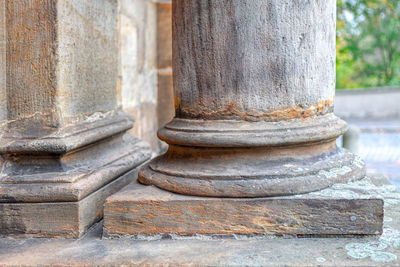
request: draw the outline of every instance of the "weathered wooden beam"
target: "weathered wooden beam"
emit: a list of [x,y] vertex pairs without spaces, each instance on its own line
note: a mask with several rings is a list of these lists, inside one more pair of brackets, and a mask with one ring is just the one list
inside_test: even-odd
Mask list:
[[189,195],[223,197],[261,197],[299,194],[322,189],[334,184],[360,179],[365,176],[365,167],[363,162],[352,154],[336,146],[335,139],[346,131],[346,123],[333,114],[335,79],[335,0],[322,1],[236,0],[213,1],[173,1],[173,59],[176,117],[159,132],[159,138],[170,145],[167,153],[151,161],[139,174],[139,181],[145,184],[152,184],[166,190]]
[[[125,176],[148,159],[151,153],[147,144],[124,133],[132,127],[133,119],[120,110],[118,103],[118,6],[118,1],[103,0],[95,1],[65,0],[27,0],[15,1],[7,0],[0,3],[0,53],[6,60],[1,62],[0,82],[2,95],[0,101],[0,118],[2,122],[0,148],[2,169],[0,179],[0,225],[0,236],[80,237],[90,225],[102,218],[102,208],[105,198],[134,179],[135,175]],[[54,220],[57,210],[61,219]]]

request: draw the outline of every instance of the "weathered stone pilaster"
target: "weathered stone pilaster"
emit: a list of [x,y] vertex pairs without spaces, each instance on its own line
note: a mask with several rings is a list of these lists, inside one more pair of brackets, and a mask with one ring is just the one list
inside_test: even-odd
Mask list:
[[0,4],[0,123],[4,123],[5,122],[7,118],[6,85],[6,38],[7,40],[6,34],[6,30],[5,1],[1,1]]
[[148,144],[123,133],[132,127],[133,119],[121,111],[119,106],[118,73],[118,1],[36,0],[7,1],[1,2],[0,41],[0,51],[5,60],[5,72],[0,73],[1,88],[4,92],[0,114],[4,118],[0,141],[0,148],[2,168],[0,179],[0,234],[18,236],[25,235],[51,237],[78,237],[95,222],[101,219],[104,199],[135,178],[136,169],[151,156]]

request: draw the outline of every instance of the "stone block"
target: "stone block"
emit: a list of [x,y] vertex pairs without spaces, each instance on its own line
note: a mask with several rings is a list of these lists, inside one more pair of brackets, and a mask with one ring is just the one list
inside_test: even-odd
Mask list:
[[372,180],[368,177],[362,180],[345,184],[337,184],[330,188],[320,191],[301,195],[259,198],[224,198],[198,197],[181,195],[162,190],[154,186],[145,186],[135,182],[107,199],[104,211],[104,228],[103,235],[109,237],[129,236],[151,238],[155,236],[175,236],[207,235],[216,236],[249,235],[278,235],[317,236],[376,235],[382,233],[383,217],[383,199],[371,189]]
[[14,131],[8,132],[4,130],[0,143],[0,152],[2,156],[2,171],[0,175],[0,235],[5,236],[53,237],[74,238],[81,236],[89,226],[102,218],[102,205],[107,197],[116,192],[135,178],[125,174],[135,169],[151,157],[151,151],[146,143],[123,133],[131,127],[131,122],[126,115],[120,115],[78,125],[73,125],[51,133],[41,138],[28,138],[24,136],[16,136]]
[[0,237],[21,237],[25,238],[29,237],[60,238],[80,238],[93,224],[101,219],[103,215],[103,205],[106,198],[119,190],[137,178],[137,169],[134,169],[82,199],[75,202],[53,202],[31,203],[0,203]]

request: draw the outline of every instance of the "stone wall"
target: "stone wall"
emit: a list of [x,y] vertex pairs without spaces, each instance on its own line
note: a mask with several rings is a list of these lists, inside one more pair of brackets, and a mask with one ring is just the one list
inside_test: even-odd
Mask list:
[[171,24],[172,9],[171,0],[158,0],[157,7],[157,60],[158,82],[158,108],[157,112],[158,116],[158,122],[161,127],[171,120],[175,113],[174,106],[172,72],[172,22]]
[[335,113],[339,116],[345,119],[350,120],[358,119],[365,120],[395,119],[400,117],[400,88],[382,87],[384,88],[370,88],[366,90],[345,90],[336,92],[335,105]]
[[7,107],[6,86],[6,25],[5,20],[6,22],[5,11],[5,1],[0,1],[0,123],[4,123],[7,119]]
[[120,0],[120,88],[121,102],[125,111],[135,117],[136,121],[130,133],[150,143],[154,152],[159,153],[164,147],[157,137],[156,133],[158,128],[173,118],[174,113],[172,92],[171,45],[171,1],[149,0]]

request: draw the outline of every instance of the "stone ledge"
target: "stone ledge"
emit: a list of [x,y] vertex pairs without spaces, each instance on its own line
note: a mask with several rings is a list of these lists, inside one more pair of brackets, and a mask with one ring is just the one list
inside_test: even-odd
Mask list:
[[7,125],[1,129],[3,134],[0,138],[0,153],[3,154],[55,154],[63,154],[78,149],[126,131],[133,127],[133,119],[128,115],[118,110],[115,112],[107,112],[110,114],[96,113],[91,115],[83,122],[66,126],[61,128],[41,128],[40,125],[31,125],[32,118],[19,121],[12,121]]
[[383,219],[383,200],[378,193],[372,190],[374,182],[369,176],[362,180],[347,184],[339,184],[327,189],[317,192],[301,195],[265,198],[210,198],[186,196],[172,193],[159,189],[154,186],[145,186],[135,182],[129,185],[121,191],[106,200],[104,212],[104,229],[103,236],[112,237],[131,236],[135,238],[153,239],[158,237],[171,236],[209,235],[214,236],[253,235],[313,235],[317,236],[334,235],[374,235],[382,233]]
[[148,144],[127,134],[123,136],[119,135],[83,149],[71,154],[67,154],[60,158],[48,158],[42,159],[39,157],[19,157],[18,165],[10,161],[3,164],[2,172],[0,175],[0,203],[17,203],[72,202],[79,201],[129,171],[137,167],[147,161],[151,156],[151,152]]

